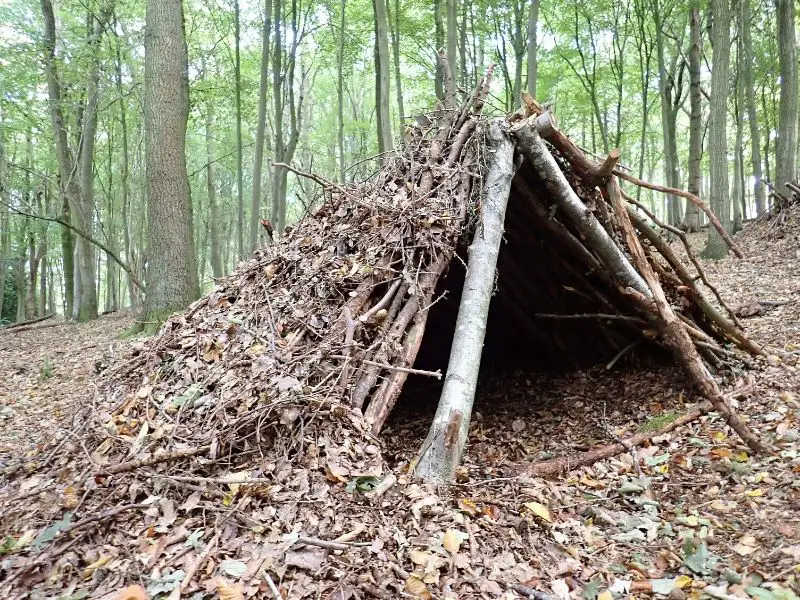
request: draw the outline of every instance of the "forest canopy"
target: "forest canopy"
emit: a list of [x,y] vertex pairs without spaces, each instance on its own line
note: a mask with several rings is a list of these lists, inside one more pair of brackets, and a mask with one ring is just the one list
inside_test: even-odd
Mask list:
[[[189,253],[200,289],[187,282],[187,298],[209,288],[258,245],[266,243],[310,211],[320,195],[314,183],[273,164],[281,162],[337,182],[357,182],[373,177],[386,153],[402,144],[409,128],[428,128],[443,90],[436,49],[445,47],[459,93],[465,97],[492,63],[498,65],[485,113],[511,113],[519,107],[521,92],[527,90],[559,117],[559,123],[585,151],[599,156],[619,147],[626,167],[637,177],[687,191],[705,198],[731,233],[781,198],[782,183],[796,180],[798,140],[796,26],[795,4],[785,0],[624,0],[620,2],[560,2],[472,0],[311,2],[307,0],[127,2],[108,0],[4,0],[0,5],[0,257],[2,320],[20,321],[55,312],[86,321],[100,312],[141,305],[156,246],[148,215],[148,158],[170,170],[176,157],[160,157],[147,149],[146,15],[152,4],[174,11],[185,35],[188,97],[184,166],[189,187],[184,254]],[[692,230],[702,225],[702,217],[679,197],[637,192],[638,198],[667,223]],[[711,227],[707,254],[721,257],[728,249]]]

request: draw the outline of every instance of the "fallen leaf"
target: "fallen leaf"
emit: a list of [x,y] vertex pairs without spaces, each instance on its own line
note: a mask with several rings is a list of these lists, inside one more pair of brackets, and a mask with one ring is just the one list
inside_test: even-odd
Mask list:
[[543,520],[547,521],[548,523],[552,523],[552,518],[549,511],[545,506],[540,503],[536,502],[528,502],[523,504],[523,507],[527,508],[530,511],[536,516]]
[[120,591],[114,600],[150,600],[144,588],[140,585],[131,585]]
[[446,530],[444,535],[442,544],[445,549],[452,554],[458,553],[461,543],[467,538],[467,534],[451,528]]
[[219,596],[220,600],[244,600],[244,598],[241,583],[236,584],[232,584],[220,577],[215,580],[215,584],[216,590]]
[[110,562],[112,558],[110,555],[104,555],[91,564],[86,567],[83,571],[83,576],[85,580],[91,578],[95,571]]
[[405,588],[409,593],[418,598],[422,598],[424,600],[431,600],[432,596],[424,582],[416,575],[410,575],[405,582]]

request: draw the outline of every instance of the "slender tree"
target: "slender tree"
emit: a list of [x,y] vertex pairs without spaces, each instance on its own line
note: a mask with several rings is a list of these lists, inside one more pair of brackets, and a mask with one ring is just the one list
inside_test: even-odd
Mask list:
[[241,94],[241,67],[240,44],[241,33],[240,28],[240,7],[239,0],[234,0],[235,49],[235,95],[236,117],[236,143],[237,177],[237,215],[236,230],[238,257],[241,261],[244,257],[244,220],[243,169],[242,119]]
[[[727,149],[727,108],[730,44],[730,19],[729,0],[711,0],[712,18],[712,31],[713,61],[711,87],[708,137],[709,141],[710,175],[710,198],[711,208],[727,231],[731,230],[730,215],[729,180]],[[709,235],[703,254],[708,258],[721,258],[728,254],[728,246],[713,226],[709,228]]]
[[797,173],[798,84],[795,21],[795,0],[776,0],[777,10],[777,31],[780,75],[781,79],[780,92],[780,107],[776,145],[776,171],[775,182],[777,190],[787,198],[791,193],[785,184],[796,180]]
[[261,213],[261,202],[263,158],[266,134],[267,93],[268,89],[269,73],[268,65],[269,57],[272,11],[272,0],[266,0],[263,19],[261,53],[260,76],[258,103],[258,118],[255,142],[251,202],[251,210],[249,228],[249,242],[250,250],[254,250],[258,245],[258,230]]
[[145,322],[158,322],[171,312],[185,307],[199,295],[199,289],[193,236],[188,175],[186,167],[185,140],[189,107],[187,53],[181,0],[146,0],[145,46],[144,117],[146,160],[146,190],[148,214],[148,250],[147,291],[145,303]]
[[539,0],[530,0],[528,26],[527,49],[527,84],[528,92],[534,97],[536,97],[537,89],[538,53],[538,42],[537,35],[539,4]]
[[378,141],[379,153],[390,151],[393,147],[390,116],[389,64],[389,46],[388,42],[386,0],[373,0],[373,4],[375,23],[375,51],[376,93],[376,106]]
[[[690,105],[689,153],[688,162],[688,192],[700,196],[702,148],[702,107],[701,74],[702,37],[699,7],[695,1],[690,9],[690,32],[689,69],[690,89],[689,93]],[[685,231],[694,232],[699,229],[700,224],[698,207],[692,203],[687,203],[682,226]]]
[[457,44],[458,36],[457,13],[457,0],[446,0],[447,41],[447,58],[454,83],[458,81],[458,75]]
[[757,118],[752,63],[754,58],[751,31],[751,17],[750,0],[739,0],[739,20],[742,42],[743,59],[742,64],[743,87],[746,103],[748,122],[751,138],[750,146],[751,154],[751,164],[753,179],[753,189],[756,215],[760,215],[764,211],[765,205],[765,192],[762,177],[761,150],[760,144],[761,128]]

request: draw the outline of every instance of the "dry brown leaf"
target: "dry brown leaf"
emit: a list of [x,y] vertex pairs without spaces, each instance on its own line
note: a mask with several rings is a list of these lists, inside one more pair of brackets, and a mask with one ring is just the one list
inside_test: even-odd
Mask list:
[[121,590],[115,598],[115,600],[150,600],[144,588],[140,585],[132,585]]
[[458,553],[461,543],[462,536],[455,530],[450,528],[446,530],[443,539],[443,546],[446,550],[452,554]]
[[411,594],[418,598],[425,600],[431,600],[432,596],[424,582],[416,575],[412,575],[405,581],[405,589]]
[[242,583],[232,584],[220,577],[215,580],[216,590],[219,596],[220,600],[244,600],[244,597],[241,584]]

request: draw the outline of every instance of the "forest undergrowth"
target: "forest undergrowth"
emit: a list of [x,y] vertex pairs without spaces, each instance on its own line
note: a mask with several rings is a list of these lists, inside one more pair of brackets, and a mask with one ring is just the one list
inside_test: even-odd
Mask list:
[[[145,597],[219,597],[424,598],[610,598],[631,597],[793,599],[800,591],[800,262],[800,220],[797,215],[778,228],[772,220],[752,223],[736,237],[746,256],[703,263],[708,274],[740,316],[749,335],[771,351],[747,372],[730,372],[726,393],[739,388],[738,409],[755,431],[778,449],[774,456],[754,457],[714,412],[638,448],[552,480],[519,475],[526,461],[584,451],[640,431],[660,428],[696,402],[681,370],[636,367],[621,360],[609,370],[603,366],[571,374],[513,372],[482,380],[466,457],[456,485],[447,492],[413,483],[405,472],[427,431],[436,404],[398,405],[382,435],[384,455],[398,482],[382,496],[369,498],[367,481],[342,481],[330,473],[326,490],[298,471],[286,475],[307,483],[268,491],[281,501],[274,508],[252,511],[238,486],[219,481],[174,482],[192,492],[179,508],[169,501],[169,490],[144,508],[147,527],[134,527],[124,514],[112,520],[89,554],[77,555],[58,537],[59,553],[53,554],[47,544],[71,525],[42,527],[54,501],[70,513],[73,524],[93,515],[73,489],[54,499],[42,474],[0,478],[0,505],[6,515],[26,513],[30,522],[0,519],[0,591],[15,561],[46,557],[45,575],[29,597],[115,597],[127,585],[140,585]],[[21,332],[0,332],[0,359],[7,374],[0,383],[0,466],[5,474],[22,460],[50,450],[47,442],[71,423],[71,414],[91,401],[108,365],[131,356],[141,342],[118,339],[134,317],[115,313],[92,323],[46,325]],[[278,535],[279,524],[326,522],[336,541]],[[690,236],[698,248],[705,234]]]

